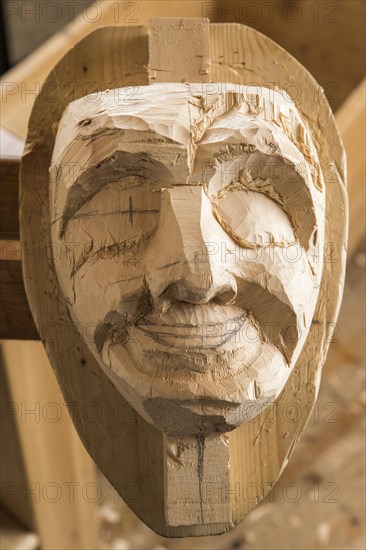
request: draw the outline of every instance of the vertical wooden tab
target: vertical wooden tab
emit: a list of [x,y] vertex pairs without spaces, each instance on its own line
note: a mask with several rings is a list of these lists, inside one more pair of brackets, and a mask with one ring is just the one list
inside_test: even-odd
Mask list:
[[150,84],[157,82],[210,82],[210,51],[209,20],[204,18],[154,18],[150,20],[149,37],[149,78]]
[[166,507],[165,512],[167,524],[173,526],[225,523],[231,524],[230,487],[229,449],[225,435],[214,434],[205,436],[165,437],[165,465]]

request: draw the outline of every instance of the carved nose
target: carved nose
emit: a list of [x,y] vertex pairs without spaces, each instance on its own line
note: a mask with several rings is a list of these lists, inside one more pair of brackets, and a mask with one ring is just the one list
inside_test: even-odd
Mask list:
[[212,301],[224,304],[231,303],[237,294],[236,282],[233,276],[226,271],[218,253],[218,243],[213,243],[213,228],[217,222],[212,214],[210,202],[201,187],[182,186],[163,191],[159,227],[152,243],[155,254],[159,259],[159,267],[154,260],[156,267],[146,277],[152,297],[157,308],[165,310],[178,301],[186,302],[194,304],[202,304]]

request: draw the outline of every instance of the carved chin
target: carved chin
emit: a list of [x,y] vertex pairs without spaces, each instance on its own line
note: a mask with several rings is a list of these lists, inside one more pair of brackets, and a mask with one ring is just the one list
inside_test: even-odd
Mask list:
[[170,347],[146,335],[145,331],[135,327],[130,333],[130,341],[124,344],[105,343],[99,362],[102,368],[111,379],[117,388],[138,413],[157,428],[172,435],[182,435],[230,431],[259,414],[262,410],[275,400],[281,391],[291,371],[283,356],[275,346],[263,340],[257,328],[253,325],[249,316],[241,326],[251,325],[252,332],[240,330],[215,348],[209,346],[206,339],[201,349],[196,345],[190,348],[180,349],[179,345]]

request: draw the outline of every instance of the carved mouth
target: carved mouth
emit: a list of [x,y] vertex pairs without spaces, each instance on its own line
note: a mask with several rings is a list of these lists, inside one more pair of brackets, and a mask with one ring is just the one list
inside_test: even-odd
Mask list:
[[136,327],[159,345],[178,350],[193,350],[216,349],[234,338],[240,331],[244,325],[248,313],[233,307],[225,307],[214,304],[197,305],[179,304],[172,308],[165,314],[151,313],[143,317],[136,323]]

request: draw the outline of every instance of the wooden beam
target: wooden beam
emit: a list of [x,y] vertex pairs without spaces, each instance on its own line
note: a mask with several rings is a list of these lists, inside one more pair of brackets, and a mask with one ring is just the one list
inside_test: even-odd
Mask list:
[[10,387],[6,375],[2,348],[0,345],[0,404],[2,413],[1,424],[1,435],[3,444],[0,447],[0,507],[4,506],[8,512],[18,519],[26,529],[33,530],[35,524],[33,510],[30,501],[23,498],[21,487],[27,487],[27,480],[23,454],[21,448],[17,426],[14,416],[15,410]]
[[[100,490],[96,476],[96,467],[84,448],[71,421],[66,405],[42,344],[38,342],[5,342],[2,346],[2,351],[6,376],[10,389],[12,407],[5,409],[5,419],[12,418],[16,425],[26,472],[26,484],[15,488],[32,507],[35,522],[31,527],[39,536],[42,548],[68,548],[78,550],[96,548],[98,524],[96,513],[98,497]],[[72,405],[78,407],[78,402]]]
[[31,314],[26,295],[23,282],[21,261],[17,260],[0,260],[0,339],[9,340],[7,339],[18,340],[38,340],[39,336]]
[[[285,88],[289,74],[299,74],[298,84],[305,92],[300,111],[308,115],[312,134],[317,139],[322,164],[327,167],[334,163],[340,175],[327,192],[326,218],[326,238],[331,239],[342,255],[337,262],[324,268],[320,297],[314,319],[321,332],[314,338],[307,339],[303,351],[280,399],[252,422],[247,422],[229,434],[231,488],[237,483],[243,488],[248,481],[260,484],[260,499],[276,480],[289,459],[315,400],[320,371],[329,341],[323,327],[333,326],[337,313],[345,264],[345,191],[343,181],[345,164],[343,148],[322,91],[292,57],[264,36],[245,26],[222,24],[210,26],[213,82],[229,82],[234,72],[240,84],[250,84],[255,79],[261,86],[273,76],[273,58],[280,87]],[[220,533],[228,526],[221,524],[167,527],[165,512],[162,432],[153,428],[143,418],[144,411],[133,402],[130,406],[115,383],[111,384],[92,354],[85,335],[73,324],[63,322],[69,319],[68,305],[53,265],[42,254],[39,262],[25,256],[25,280],[31,306],[36,315],[61,387],[69,400],[84,403],[95,401],[103,405],[103,413],[93,425],[88,424],[77,411],[73,411],[73,419],[87,448],[109,480],[128,501],[126,485],[143,479],[143,485],[129,504],[143,521],[161,534],[176,537]],[[138,41],[148,38],[144,28],[109,28],[92,34],[68,55],[49,77],[32,116],[27,152],[22,162],[21,233],[29,247],[41,242],[45,247],[51,244],[50,226],[48,169],[51,163],[55,135],[51,134],[68,103],[69,96],[65,94],[51,112],[45,95],[48,85],[64,81],[64,73],[79,84],[75,99],[83,96],[83,82],[98,77],[99,91],[105,90],[112,77],[116,85],[126,86],[132,70],[143,66],[137,58],[131,67],[131,58],[120,45],[125,37],[134,38],[132,51],[141,51]],[[238,503],[234,494],[229,494],[233,523],[239,522],[256,503],[245,499]],[[278,412],[292,406],[293,401],[300,404],[302,413],[296,423]],[[128,404],[133,418],[133,429],[114,414],[118,408],[126,409]],[[58,338],[48,338],[46,332],[49,317],[58,324]],[[148,70],[139,72],[136,84],[145,86]],[[315,106],[311,84],[315,86],[321,99]],[[104,53],[103,71],[100,71],[101,58],[91,54],[95,51]],[[36,177],[33,167],[39,165],[42,177]],[[43,137],[33,148],[33,137]],[[238,52],[242,53],[238,64]],[[35,212],[30,220],[29,212]],[[112,58],[114,63],[105,63]],[[85,65],[89,72],[82,71]]]
[[24,527],[20,522],[16,521],[14,517],[10,515],[2,508],[0,508],[0,535],[1,547],[8,550],[16,550],[21,548],[23,550],[37,550],[40,545],[40,540],[37,534],[26,529]]
[[349,201],[349,221],[350,219],[348,250],[351,255],[354,252],[365,232],[365,190],[366,168],[365,156],[366,144],[366,79],[364,79],[346,100],[337,113],[336,117],[340,133],[343,140],[347,156],[348,187]]
[[19,218],[18,220],[19,204],[18,198],[19,190],[19,176],[20,158],[0,158],[0,191],[0,239],[19,239]]

